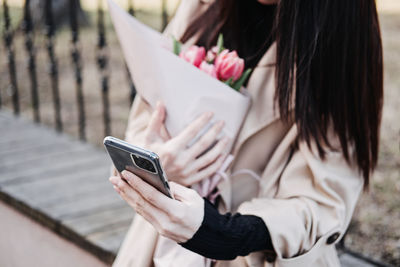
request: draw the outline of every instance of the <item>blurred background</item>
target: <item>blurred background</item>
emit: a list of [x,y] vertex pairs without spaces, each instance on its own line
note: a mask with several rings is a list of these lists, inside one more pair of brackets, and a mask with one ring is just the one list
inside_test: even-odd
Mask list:
[[[106,134],[122,138],[127,123],[128,113],[135,91],[127,71],[115,33],[110,22],[105,1],[73,0],[1,0],[0,29],[3,38],[0,47],[0,101],[1,109],[9,111],[98,146]],[[396,266],[400,266],[400,74],[400,0],[377,0],[383,39],[385,66],[385,99],[382,126],[379,164],[371,184],[370,191],[364,194],[359,203],[345,240],[346,247],[372,258]],[[180,0],[114,0],[120,5],[145,23],[158,30],[162,30],[175,12]],[[51,11],[47,8],[51,1]],[[65,11],[74,9],[73,13]]]

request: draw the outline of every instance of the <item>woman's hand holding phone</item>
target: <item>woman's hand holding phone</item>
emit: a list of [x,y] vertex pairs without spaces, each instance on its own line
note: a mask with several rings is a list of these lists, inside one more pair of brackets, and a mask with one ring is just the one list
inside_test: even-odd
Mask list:
[[[121,176],[114,174],[109,179],[120,196],[142,216],[154,226],[160,234],[179,243],[187,242],[194,235],[201,225],[204,215],[204,200],[196,191],[186,187],[199,182],[215,173],[221,166],[227,154],[228,137],[217,139],[224,125],[222,121],[216,123],[211,127],[192,145],[189,144],[211,120],[213,116],[212,112],[201,115],[174,138],[170,137],[164,125],[165,115],[165,108],[162,103],[158,103],[145,130],[145,143],[139,146],[154,152],[159,156],[164,171],[168,178],[171,191],[175,199],[169,198],[134,174],[126,170],[122,172]],[[213,147],[204,153],[203,152],[215,143]]]
[[197,192],[173,182],[170,183],[170,187],[175,199],[172,199],[166,196],[134,174],[128,171],[123,171],[121,174],[125,181],[119,176],[114,176],[110,177],[110,181],[114,186],[114,188],[127,203],[135,209],[135,211],[151,223],[160,234],[179,243],[187,242],[197,231],[200,227],[204,216],[204,201]]
[[[145,141],[144,148],[155,152],[160,158],[164,171],[170,181],[174,181],[185,186],[190,186],[204,179],[209,177],[219,169],[227,155],[227,147],[229,140],[226,136],[217,141],[218,136],[222,130],[224,125],[223,121],[217,122],[192,145],[188,146],[189,144],[207,124],[211,121],[213,114],[210,112],[205,113],[200,116],[183,130],[180,134],[173,138],[170,137],[165,127],[164,122],[166,114],[164,105],[159,102],[156,107],[152,115],[148,126],[145,133]],[[216,142],[216,144],[208,151],[202,155],[203,152]]]

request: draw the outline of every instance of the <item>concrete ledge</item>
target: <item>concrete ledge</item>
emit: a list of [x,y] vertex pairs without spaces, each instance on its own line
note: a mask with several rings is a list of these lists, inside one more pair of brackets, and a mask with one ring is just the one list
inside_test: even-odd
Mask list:
[[16,117],[4,111],[0,111],[0,134],[2,138],[0,142],[0,200],[6,204],[50,230],[57,236],[69,241],[107,264],[111,264],[128,229],[134,215],[132,209],[117,196],[108,180],[109,172],[111,163],[104,150],[95,147],[89,144],[75,140],[63,134],[59,134],[46,127],[37,125],[22,118]]
[[104,267],[108,265],[98,259],[98,258],[55,234],[45,227],[23,215],[6,205],[0,202],[0,212],[1,216],[0,225],[0,266],[13,266],[18,267],[31,266],[54,267],[52,266],[67,267],[73,266],[78,267]]

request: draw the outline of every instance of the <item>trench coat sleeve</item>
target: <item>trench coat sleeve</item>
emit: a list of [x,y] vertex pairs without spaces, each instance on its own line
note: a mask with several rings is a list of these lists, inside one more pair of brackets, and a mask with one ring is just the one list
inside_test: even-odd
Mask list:
[[152,113],[152,109],[148,103],[139,95],[136,96],[132,104],[131,111],[130,109],[128,120],[128,124],[125,133],[125,140],[130,143],[140,146],[144,143],[145,130],[147,126],[150,119]]
[[348,164],[340,152],[328,152],[324,161],[320,159],[315,149],[315,145],[311,145],[312,150],[304,142],[300,142],[291,159],[282,173],[276,193],[274,198],[259,197],[243,203],[239,207],[238,211],[243,214],[249,214],[261,217],[265,222],[269,230],[274,248],[277,255],[276,261],[280,261],[279,266],[307,266],[320,256],[323,251],[337,242],[344,233],[349,223],[356,204],[363,187],[363,179],[356,167]]

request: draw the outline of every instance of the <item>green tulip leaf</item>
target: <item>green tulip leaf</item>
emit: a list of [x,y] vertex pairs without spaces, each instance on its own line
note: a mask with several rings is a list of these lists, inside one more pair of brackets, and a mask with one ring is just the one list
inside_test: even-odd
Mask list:
[[174,54],[179,56],[179,55],[181,51],[181,43],[179,41],[178,42],[174,36],[172,36],[173,42],[173,52]]
[[218,37],[217,43],[218,53],[218,54],[224,50],[224,40],[223,35],[221,32]]
[[224,82],[225,84],[231,87],[232,87],[233,78],[230,78]]
[[240,89],[243,85],[250,75],[252,71],[252,69],[247,69],[236,82],[233,83],[232,88],[236,90],[236,91],[240,91]]

